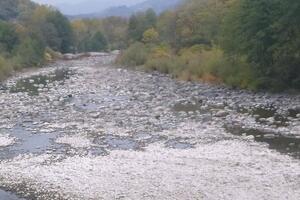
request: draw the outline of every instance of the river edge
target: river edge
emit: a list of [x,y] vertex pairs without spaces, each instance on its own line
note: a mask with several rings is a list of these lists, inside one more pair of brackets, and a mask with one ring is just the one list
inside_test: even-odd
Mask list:
[[[115,114],[120,114],[115,117],[120,118],[121,120],[127,121],[122,117],[120,118],[120,115],[124,115],[123,112],[124,106],[129,103],[130,106],[133,106],[133,113],[129,113],[128,114],[133,122],[138,119],[134,119],[131,115],[135,113],[141,116],[141,114],[145,115],[145,113],[140,113],[136,110],[135,106],[131,105],[127,100],[126,93],[132,89],[138,94],[132,96],[138,99],[138,101],[131,102],[139,104],[138,102],[142,102],[146,100],[145,105],[150,106],[150,110],[159,108],[159,104],[164,105],[164,103],[159,101],[161,101],[161,98],[171,98],[167,96],[179,95],[175,104],[181,105],[181,108],[177,108],[176,115],[179,114],[178,120],[182,121],[182,119],[189,121],[196,117],[197,122],[197,117],[200,114],[201,116],[199,120],[203,123],[204,121],[201,120],[207,120],[207,119],[201,119],[209,117],[209,116],[203,116],[203,111],[205,109],[202,106],[217,105],[216,108],[209,108],[209,112],[212,112],[213,115],[217,116],[216,121],[212,125],[206,124],[207,128],[197,125],[198,124],[188,123],[186,125],[184,122],[183,125],[177,128],[175,127],[174,131],[166,130],[166,132],[160,133],[160,136],[170,138],[166,141],[167,143],[165,144],[174,150],[168,150],[166,152],[157,146],[147,148],[150,154],[147,154],[150,163],[153,158],[151,152],[157,152],[159,155],[162,155],[167,152],[172,158],[175,158],[171,156],[177,151],[178,155],[184,155],[185,157],[189,157],[189,155],[194,155],[190,159],[198,157],[193,154],[205,151],[203,148],[200,149],[197,147],[197,150],[193,149],[195,145],[195,139],[199,140],[200,144],[214,141],[215,144],[215,139],[212,140],[212,138],[217,137],[218,138],[220,137],[221,140],[224,140],[223,136],[215,135],[216,132],[223,132],[224,130],[218,124],[219,122],[224,120],[229,120],[231,116],[228,113],[221,113],[219,111],[224,110],[224,105],[222,104],[222,99],[218,99],[218,96],[215,96],[216,93],[226,94],[229,95],[230,90],[224,90],[224,88],[218,88],[204,84],[204,85],[201,84],[200,89],[202,89],[198,91],[197,86],[195,86],[194,83],[176,83],[166,76],[157,74],[144,74],[145,73],[127,71],[123,69],[110,69],[105,67],[103,69],[95,69],[92,67],[79,69],[79,74],[86,71],[88,72],[87,76],[84,79],[81,79],[76,76],[77,81],[81,83],[82,80],[91,80],[91,90],[93,92],[94,90],[99,92],[99,90],[95,88],[99,87],[105,91],[101,91],[100,94],[104,94],[107,95],[105,90],[107,90],[106,85],[107,87],[112,87],[110,93],[116,93],[114,97],[117,102],[120,102],[116,104],[112,104],[111,108],[113,111],[115,108],[113,108],[115,106],[121,107],[115,110],[112,114],[115,112]],[[128,155],[129,153],[128,151],[123,151],[122,150],[129,148],[130,149],[135,149],[134,143],[132,143],[132,140],[127,137],[125,133],[125,136],[117,136],[123,132],[126,132],[126,130],[116,130],[117,137],[108,137],[108,138],[103,138],[106,143],[104,146],[108,145],[113,151],[115,147],[114,146],[117,145],[117,149],[119,151],[111,152],[113,155],[110,157],[114,162],[117,162],[116,156],[118,159],[119,154],[125,157],[129,156],[131,160],[131,156]],[[168,125],[169,123],[173,126],[173,122],[171,123],[164,120],[176,120],[176,118],[167,110],[164,107],[159,109],[152,114],[150,116],[157,120],[156,118],[161,118],[162,122],[161,123],[167,122]],[[282,104],[281,107],[285,107],[285,108],[281,108],[281,112],[288,110],[288,108],[299,105],[297,101],[293,103],[292,100],[287,101],[290,97],[280,98],[280,96],[275,96],[280,101],[277,104],[276,103],[274,105],[280,107],[279,105]],[[68,161],[62,163],[62,166],[69,166],[65,169],[68,170],[68,169],[73,170],[76,169],[80,173],[80,171],[84,172],[86,177],[93,178],[90,176],[89,172],[84,172],[83,166],[76,168],[71,163],[77,160],[76,159],[73,160],[71,155]],[[82,108],[84,110],[84,113],[87,112],[85,115],[92,115],[90,117],[94,118],[99,114],[89,111],[89,109],[94,109],[93,106],[90,108],[88,106],[91,106],[88,103],[87,106],[83,106],[75,102],[75,108],[82,112]],[[41,164],[40,161],[37,161],[37,170],[34,179],[39,178],[41,175],[38,168],[42,168],[40,170],[44,171],[43,162],[47,162],[48,158],[41,155]],[[194,129],[196,130],[205,130],[212,135],[207,138],[207,136],[201,136],[200,138],[193,138],[193,135],[195,135]],[[65,142],[66,145],[74,146],[77,152],[78,151],[78,145],[74,146],[74,145],[78,139],[73,137],[67,137],[69,139],[59,140]],[[41,92],[41,97],[25,97],[20,92],[20,97],[16,96],[16,98],[25,98],[25,100],[34,102],[45,96],[45,91]],[[153,91],[162,91],[160,93],[154,94],[148,90],[139,91],[139,87],[137,87],[137,83],[142,84],[140,86],[147,87],[148,82],[152,88]],[[293,166],[296,167],[297,166],[292,164],[294,162],[297,163],[297,161],[292,161],[287,157],[286,159],[284,155],[283,157],[279,156],[277,159],[279,159],[275,162],[276,158],[274,157],[275,160],[272,159],[278,166],[281,161],[285,160]],[[61,94],[65,94],[67,97],[68,93],[64,90],[68,88],[68,84],[60,87],[67,87],[62,89],[57,88],[59,93],[54,93],[54,91],[51,91],[51,95],[57,95],[60,94],[58,97],[61,97]],[[264,96],[257,96],[254,100],[258,101],[258,99],[263,98],[267,100],[266,102],[261,102],[267,104],[274,101],[274,96],[269,95],[273,97]],[[73,95],[76,97],[78,95],[81,93],[86,95],[86,93],[78,89],[73,88],[78,87],[80,84],[76,84],[68,89],[75,90]],[[34,170],[26,166],[27,161],[34,162],[35,157],[24,158],[23,169]],[[213,146],[221,151],[222,147],[226,150],[226,146],[231,143],[224,143],[223,145],[221,142],[220,144],[216,143],[217,146]],[[103,162],[101,158],[94,160],[94,158],[91,158],[90,162],[103,166]],[[234,96],[243,94],[243,91],[236,92],[236,94],[230,94],[231,97],[225,101],[232,99],[237,99]],[[82,142],[85,141],[86,137],[85,135],[79,135],[79,141],[82,146]],[[154,97],[154,100],[159,102],[158,104],[153,102],[150,104],[147,96],[149,94],[151,98]],[[55,174],[59,173],[53,165],[48,169]],[[128,91],[126,88],[123,95],[123,90],[120,86],[121,85],[123,86],[126,83],[129,85]],[[160,90],[159,87],[156,89],[156,85],[154,83],[158,81],[161,82],[162,87]],[[247,103],[248,97],[238,96],[237,97],[243,97],[244,102],[240,102],[238,104]],[[138,136],[144,138],[149,138],[151,140],[155,139],[146,134],[144,135]],[[74,158],[76,158],[85,162],[90,159],[88,157],[83,159],[76,157],[76,153]],[[125,160],[121,161],[120,166],[127,168]],[[112,103],[111,97],[102,99],[106,102]],[[88,59],[83,61],[83,63],[79,63],[80,66],[85,65],[89,62]],[[239,155],[238,157],[241,159],[242,157],[239,157],[243,151],[249,151],[247,150],[248,147],[240,151],[237,155]],[[132,156],[142,156],[143,154],[133,152]],[[18,159],[13,160],[13,163],[16,163],[20,162],[20,165],[23,161]],[[204,105],[197,105],[195,102],[199,103],[199,99],[204,102]],[[91,121],[88,121],[88,124],[92,125],[95,122],[89,118],[86,118]],[[250,158],[256,160],[257,152],[252,154],[253,157]],[[263,155],[268,157],[269,153],[273,155],[272,152],[264,152]],[[89,194],[86,195],[95,195],[95,190],[90,191]],[[116,168],[113,174],[118,174],[121,177],[118,170]],[[252,138],[245,135],[245,140],[252,140]],[[202,154],[200,153],[201,157],[197,159],[203,159],[202,156],[209,156],[207,154]],[[192,98],[188,98],[188,96],[196,97],[197,96],[199,99],[194,100]],[[168,92],[165,90],[166,88],[170,89],[172,93],[168,94]],[[9,166],[12,167],[9,163],[3,163],[4,166]],[[236,115],[236,113],[232,117],[237,118],[242,116]],[[152,122],[152,118],[151,118],[151,122],[153,125],[150,125],[155,127],[155,121]],[[184,130],[190,134],[186,135],[181,131]],[[196,94],[195,91],[202,92],[202,95]],[[142,162],[142,160],[135,160],[134,163]],[[18,168],[14,169],[15,172],[21,170],[22,168],[18,169]],[[53,102],[53,105],[59,106],[55,104],[59,102],[56,101]],[[212,150],[212,147],[205,145],[207,148]],[[127,172],[131,174],[133,173],[138,173],[135,171]],[[72,80],[67,80],[67,83],[72,83]],[[217,158],[219,160],[222,157],[226,158],[225,155]],[[156,171],[156,173],[163,173],[160,170]],[[86,145],[89,146],[94,143],[87,143]],[[96,74],[100,72],[105,74],[104,75]],[[231,163],[240,163],[236,160]],[[95,96],[92,99],[96,99],[100,97]],[[121,93],[119,94],[116,93],[119,89]],[[110,116],[110,111],[105,115]],[[238,145],[233,145],[238,150]],[[142,107],[139,108],[142,110],[147,109]],[[113,130],[111,128],[108,128],[109,132]],[[110,142],[113,141],[112,146],[110,147]],[[188,154],[186,154],[181,151],[187,151]],[[133,83],[128,82],[129,80],[133,80]],[[81,124],[78,128],[82,130]],[[117,78],[113,78],[112,75],[115,75]],[[187,95],[195,92],[194,95]],[[205,162],[202,165],[209,165]],[[147,166],[140,166],[142,169]],[[286,168],[283,165],[280,165],[282,168]],[[91,170],[96,172],[98,169]],[[76,94],[76,91],[79,91],[80,93]],[[159,141],[165,141],[162,138]],[[237,143],[243,146],[243,143]],[[24,177],[20,177],[23,178],[28,175],[24,174]],[[293,97],[296,101],[298,98]],[[209,94],[210,95],[205,98],[204,97]],[[194,110],[190,109],[190,105]],[[27,107],[31,109],[35,107]],[[250,120],[246,118],[242,120]],[[200,163],[197,164],[195,163],[195,167]],[[103,180],[105,180],[105,177],[102,177]],[[79,194],[85,197],[84,194]],[[46,70],[45,73],[50,72]],[[20,76],[23,78],[27,76]],[[200,113],[196,114],[198,110]],[[176,150],[182,148],[183,150]],[[207,153],[211,154],[213,151]],[[229,157],[228,160],[233,159]],[[106,160],[108,163],[111,161]],[[110,83],[109,81],[115,81]],[[230,112],[227,109],[226,112]],[[232,139],[230,136],[228,139]],[[133,169],[136,170],[136,166]],[[280,171],[280,168],[276,169]],[[6,173],[10,173],[8,170]],[[97,81],[101,82],[98,84]],[[72,61],[70,61],[72,66]],[[143,94],[145,92],[148,94]],[[121,103],[121,105],[116,105]],[[253,123],[253,121],[248,121]],[[122,125],[117,125],[122,127]],[[273,127],[273,129],[278,129]],[[187,163],[189,163],[188,158]],[[169,162],[174,162],[174,160]],[[272,166],[267,166],[272,168]],[[290,171],[288,173],[293,173]],[[32,177],[27,177],[31,179]],[[99,183],[95,184],[97,186]],[[12,84],[14,81],[11,81]],[[81,102],[83,99],[80,99]],[[258,149],[262,150],[259,147]],[[230,153],[232,150],[229,150]],[[245,165],[248,165],[246,162]],[[156,174],[157,177],[159,174]],[[154,105],[150,105],[154,103]],[[52,109],[54,108],[48,107]],[[101,122],[101,120],[97,122]],[[160,122],[156,122],[160,124]],[[262,124],[261,126],[265,126]],[[134,139],[134,141],[138,139]],[[189,145],[193,145],[190,147]],[[119,152],[121,147],[121,151]],[[220,152],[218,151],[218,155]],[[274,156],[278,154],[274,154]],[[205,170],[209,170],[209,168]],[[297,179],[297,175],[295,177]],[[71,109],[72,112],[73,108]],[[137,123],[138,121],[134,122]],[[195,168],[196,171],[198,170]],[[120,78],[120,80],[117,79]],[[120,81],[120,83],[117,82]],[[131,96],[131,94],[128,95]],[[174,104],[174,102],[171,103]],[[107,106],[110,107],[110,105]],[[148,141],[148,139],[145,140]],[[196,145],[199,146],[199,144]],[[186,195],[187,193],[184,193]]]

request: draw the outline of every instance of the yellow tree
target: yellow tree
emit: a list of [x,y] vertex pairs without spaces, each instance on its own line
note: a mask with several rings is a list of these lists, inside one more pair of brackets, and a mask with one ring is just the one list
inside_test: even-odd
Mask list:
[[148,43],[155,43],[159,41],[159,33],[153,28],[151,28],[147,30],[143,33],[143,42]]

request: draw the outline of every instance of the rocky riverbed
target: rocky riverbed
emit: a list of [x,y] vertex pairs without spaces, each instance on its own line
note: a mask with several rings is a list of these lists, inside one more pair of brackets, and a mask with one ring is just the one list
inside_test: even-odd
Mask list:
[[44,68],[19,74],[2,84],[0,90],[0,199],[76,200],[125,199],[173,200],[194,199],[300,199],[300,95],[254,93],[201,83],[180,82],[158,73],[146,73],[113,66],[112,61],[116,58],[112,53],[103,55],[56,62]]

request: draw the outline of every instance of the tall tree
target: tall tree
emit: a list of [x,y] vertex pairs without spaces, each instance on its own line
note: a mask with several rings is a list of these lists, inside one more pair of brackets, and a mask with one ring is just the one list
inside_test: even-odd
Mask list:
[[138,13],[131,16],[129,20],[128,32],[128,36],[131,41],[142,41],[143,37],[143,33],[148,29],[156,27],[157,22],[157,18],[156,14],[153,9],[148,9],[147,11]]
[[223,46],[226,52],[231,55],[246,56],[247,60],[252,66],[258,77],[261,81],[261,87],[266,88],[276,88],[280,89],[286,87],[295,87],[300,88],[300,75],[299,71],[300,61],[299,57],[300,53],[300,25],[298,20],[300,15],[300,2],[295,0],[279,1],[281,0],[241,0],[235,2],[231,12],[225,20]]
[[91,51],[106,51],[108,47],[108,44],[106,39],[102,32],[98,31],[91,39],[90,44],[90,49],[87,50]]
[[58,49],[63,53],[71,52],[74,40],[73,35],[73,31],[70,23],[68,19],[60,12],[56,10],[56,11],[50,13],[47,17],[47,22],[51,23],[54,27],[56,30],[57,36],[61,41],[61,43]]
[[6,52],[11,53],[12,51],[18,43],[18,36],[15,30],[14,26],[6,22],[0,21],[0,52]]

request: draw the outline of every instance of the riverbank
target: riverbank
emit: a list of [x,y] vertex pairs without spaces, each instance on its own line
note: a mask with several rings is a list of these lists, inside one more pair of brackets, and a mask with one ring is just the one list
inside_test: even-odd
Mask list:
[[150,73],[119,68],[113,65],[115,55],[82,58],[77,60],[58,61],[38,70],[19,74],[5,81],[5,89],[0,91],[0,133],[15,138],[15,143],[0,149],[0,186],[5,189],[29,199],[55,200],[66,199],[163,199],[267,199],[299,199],[300,170],[300,95],[255,93],[202,83],[196,83],[173,80],[170,76],[154,72]]

